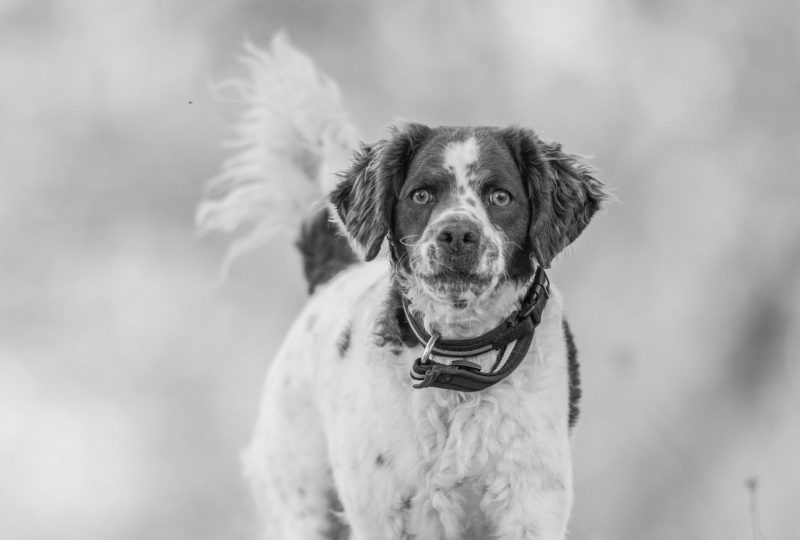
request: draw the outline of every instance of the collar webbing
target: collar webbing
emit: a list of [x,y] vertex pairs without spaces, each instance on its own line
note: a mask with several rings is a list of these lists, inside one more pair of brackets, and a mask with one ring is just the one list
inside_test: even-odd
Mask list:
[[[520,308],[496,327],[477,337],[462,340],[440,339],[438,334],[429,334],[411,312],[406,297],[402,299],[404,314],[416,338],[425,348],[424,354],[413,363],[410,376],[418,382],[414,388],[436,387],[470,392],[485,389],[510,375],[521,363],[527,353],[549,297],[549,281],[543,269],[538,266],[533,281],[521,303]],[[497,358],[490,372],[482,372],[479,364],[464,359],[493,351],[498,351]],[[456,359],[448,365],[430,360],[431,356]],[[508,346],[514,344],[508,357],[504,360]]]

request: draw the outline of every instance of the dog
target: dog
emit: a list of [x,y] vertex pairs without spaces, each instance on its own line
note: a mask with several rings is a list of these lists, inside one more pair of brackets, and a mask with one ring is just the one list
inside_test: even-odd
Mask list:
[[[251,47],[247,58],[254,80],[234,83],[250,107],[239,128],[241,153],[227,162],[217,183],[224,195],[202,203],[198,216],[202,229],[245,232],[235,254],[254,247],[279,228],[300,230],[299,246],[311,295],[270,365],[252,441],[243,459],[263,520],[264,538],[287,540],[336,538],[429,540],[471,538],[557,540],[565,537],[573,495],[569,435],[577,419],[580,389],[576,351],[562,306],[562,296],[545,275],[555,257],[578,237],[607,198],[604,186],[582,160],[522,127],[430,127],[420,123],[398,122],[381,141],[357,146],[357,134],[340,103],[337,86],[281,37],[266,52]],[[350,152],[352,162],[336,170],[335,163]],[[310,211],[315,197],[326,202]]]

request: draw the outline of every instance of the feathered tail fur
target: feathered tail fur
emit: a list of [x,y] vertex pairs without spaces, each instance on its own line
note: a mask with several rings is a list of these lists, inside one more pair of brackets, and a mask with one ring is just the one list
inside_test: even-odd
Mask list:
[[284,36],[278,34],[267,51],[248,43],[241,61],[249,70],[249,78],[228,81],[219,87],[246,108],[235,128],[235,137],[227,144],[237,152],[223,163],[221,173],[209,182],[207,196],[197,209],[196,222],[201,233],[220,232],[231,236],[233,240],[224,263],[224,272],[240,256],[261,246],[277,234],[301,232],[298,246],[304,258],[304,267],[311,291],[342,268],[356,260],[353,251],[329,221],[327,208],[321,202],[337,183],[335,173],[348,167],[350,151],[357,146],[358,134],[341,103],[338,88],[332,80],[319,72],[309,58],[292,47]]

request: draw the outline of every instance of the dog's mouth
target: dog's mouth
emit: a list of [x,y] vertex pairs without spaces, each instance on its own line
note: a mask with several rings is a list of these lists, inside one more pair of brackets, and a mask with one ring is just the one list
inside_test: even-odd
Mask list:
[[427,275],[419,276],[429,290],[442,300],[447,302],[455,308],[459,309],[467,307],[471,301],[480,296],[494,285],[496,279],[491,275],[472,272],[441,271]]
[[468,272],[448,270],[443,270],[431,274],[420,276],[422,279],[431,284],[437,284],[443,286],[451,286],[458,287],[463,286],[467,287],[480,286],[487,286],[491,283],[493,276],[486,274],[468,271]]
[[499,257],[499,250],[493,245],[484,245],[474,252],[466,254],[450,254],[442,253],[434,246],[428,246],[427,251],[423,256],[425,270],[422,277],[427,280],[436,281],[468,282],[477,283],[484,281],[490,281],[498,271],[497,264]]
[[495,287],[502,277],[500,251],[494,244],[486,242],[465,253],[447,252],[433,242],[429,242],[419,246],[415,257],[412,257],[410,272],[434,300],[456,309],[463,309]]

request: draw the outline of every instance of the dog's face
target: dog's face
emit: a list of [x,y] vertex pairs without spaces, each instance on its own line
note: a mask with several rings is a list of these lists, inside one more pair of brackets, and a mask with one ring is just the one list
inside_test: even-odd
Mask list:
[[459,308],[507,280],[528,281],[536,263],[548,268],[553,258],[580,234],[604,198],[602,187],[589,170],[573,156],[562,153],[559,145],[541,142],[531,131],[521,129],[432,127],[410,124],[394,129],[391,138],[363,148],[330,199],[351,241],[364,252],[367,261],[376,256],[387,233],[395,242],[399,274],[422,285],[428,293]]
[[529,194],[509,149],[490,129],[472,129],[438,128],[414,156],[393,208],[391,234],[398,242],[398,258],[403,271],[421,281],[429,293],[457,304],[467,302],[493,288],[503,278],[525,278],[532,273],[531,251],[528,238],[531,212]]

